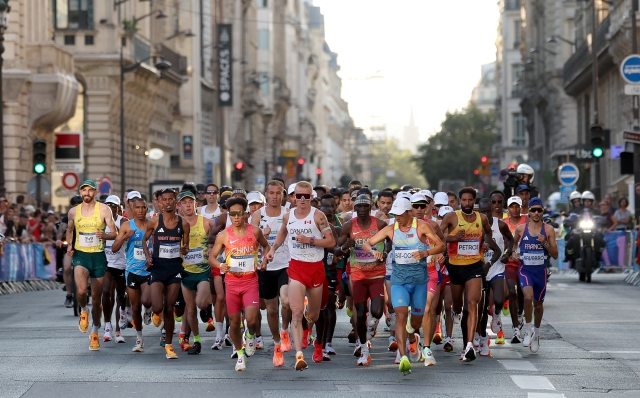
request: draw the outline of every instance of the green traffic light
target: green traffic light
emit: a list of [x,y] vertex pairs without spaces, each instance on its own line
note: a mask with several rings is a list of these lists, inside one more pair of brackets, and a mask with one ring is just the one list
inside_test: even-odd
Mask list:
[[43,164],[38,164],[34,165],[34,172],[37,174],[41,174],[45,172],[45,165]]
[[593,157],[598,158],[602,157],[603,155],[603,149],[601,148],[594,148],[592,151],[592,153]]

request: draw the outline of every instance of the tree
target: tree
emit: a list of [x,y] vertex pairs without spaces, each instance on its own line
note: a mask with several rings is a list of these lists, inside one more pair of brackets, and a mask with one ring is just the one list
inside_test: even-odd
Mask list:
[[418,155],[413,159],[423,176],[430,182],[433,187],[438,187],[440,179],[464,179],[468,185],[478,185],[479,181],[474,172],[480,164],[481,157],[489,155],[496,140],[494,129],[494,119],[493,112],[485,113],[474,107],[468,109],[451,113],[447,112],[445,119],[441,125],[441,130],[429,138],[427,142],[418,148]]
[[410,151],[400,149],[396,140],[388,140],[384,141],[371,143],[372,167],[373,188],[380,189],[388,187],[392,188],[396,188],[405,184],[409,184],[415,187],[427,188],[427,182],[420,173],[416,164],[410,161],[413,156]]

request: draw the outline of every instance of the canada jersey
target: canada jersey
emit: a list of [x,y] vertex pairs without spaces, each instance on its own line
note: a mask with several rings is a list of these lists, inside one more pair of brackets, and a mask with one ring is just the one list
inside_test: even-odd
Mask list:
[[[350,262],[350,276],[352,280],[356,280],[380,278],[385,277],[385,262],[378,261],[373,254],[362,249],[362,245],[375,235],[378,231],[377,218],[370,216],[370,225],[368,229],[361,228],[356,217],[351,220],[352,226],[351,237],[355,242],[355,247],[351,249]],[[374,246],[380,252],[384,251],[384,243],[381,242]]]
[[[525,224],[527,220],[527,216],[520,216],[520,220],[515,224],[511,223],[510,218],[505,219],[505,222],[507,225],[513,236],[514,234],[515,236],[515,231],[518,226],[521,225]],[[521,264],[518,262],[513,261],[510,257],[506,264],[506,266],[517,267]]]
[[480,213],[474,211],[475,221],[467,222],[464,218],[461,210],[456,210],[455,213],[457,217],[457,226],[449,233],[449,237],[455,235],[461,230],[465,231],[464,237],[460,240],[447,243],[447,250],[449,258],[449,263],[453,265],[461,266],[473,264],[483,260],[483,255],[481,249],[483,230],[481,217]]
[[[532,236],[529,232],[529,226],[526,222],[522,236],[519,243],[520,255],[520,262],[522,266],[527,267],[533,266],[538,267],[548,267],[549,252],[542,245],[538,239],[538,235]],[[544,222],[540,232],[548,241],[548,238]]]
[[295,210],[289,211],[289,219],[286,227],[288,233],[287,242],[291,259],[306,262],[314,263],[323,261],[324,256],[324,249],[309,243],[301,243],[296,241],[296,235],[302,235],[308,237],[313,237],[316,239],[322,239],[323,235],[318,228],[314,220],[314,216],[317,209],[310,207],[310,213],[303,219],[298,219],[295,215]]

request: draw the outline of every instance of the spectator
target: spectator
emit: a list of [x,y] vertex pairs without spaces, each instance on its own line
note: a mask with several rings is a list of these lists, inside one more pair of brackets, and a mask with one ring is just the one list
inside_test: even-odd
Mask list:
[[[28,233],[35,239],[36,243],[41,241],[42,230],[43,224],[41,218],[42,213],[41,209],[34,209],[34,210],[31,216],[28,211],[27,214],[29,215],[28,226],[29,224]],[[33,206],[25,206],[25,210],[29,210],[28,208],[33,209]]]
[[609,203],[604,200],[602,200],[599,204],[600,215],[604,220],[604,227],[606,231],[612,231],[615,227],[615,223],[613,213],[610,208]]
[[18,222],[15,229],[15,234],[14,239],[23,243],[28,243],[30,237],[28,231],[28,224],[29,218],[26,213],[20,213],[19,215]]
[[631,212],[627,208],[629,204],[627,199],[623,197],[618,200],[619,207],[614,213],[614,218],[613,216],[614,224],[614,229],[619,230],[623,230],[628,229],[632,226],[631,224],[632,216]]
[[23,212],[25,206],[24,201],[24,195],[19,195],[16,197],[17,213],[19,214]]
[[613,196],[609,193],[604,196],[603,200],[609,204],[609,207],[611,210],[614,214],[617,209],[613,206]]
[[0,233],[5,234],[6,228],[7,230],[6,226],[5,215],[8,209],[9,205],[8,200],[4,197],[0,197]]
[[16,234],[17,223],[14,217],[14,208],[10,206],[3,215],[3,219],[5,223],[5,232],[3,232],[6,238],[15,238]]

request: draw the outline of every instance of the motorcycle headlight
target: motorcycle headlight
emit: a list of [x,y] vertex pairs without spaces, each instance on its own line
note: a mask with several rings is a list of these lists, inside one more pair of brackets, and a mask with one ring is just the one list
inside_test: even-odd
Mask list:
[[580,221],[579,226],[582,229],[589,229],[593,228],[594,224],[593,221],[589,220],[582,220],[584,221]]

